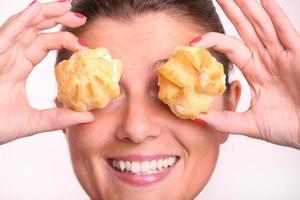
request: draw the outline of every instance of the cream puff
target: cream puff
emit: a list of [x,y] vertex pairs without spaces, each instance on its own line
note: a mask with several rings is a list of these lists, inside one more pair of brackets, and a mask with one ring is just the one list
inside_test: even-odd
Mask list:
[[199,47],[183,46],[177,48],[169,60],[158,69],[158,79],[159,91],[158,96],[161,101],[168,105],[172,112],[178,117],[182,119],[195,119],[199,114],[208,112],[209,107],[213,97],[223,94],[226,89],[225,82],[225,78],[223,65],[219,62],[205,49]]
[[55,71],[58,89],[58,100],[66,104],[76,111],[85,111],[97,108],[103,108],[107,106],[111,100],[119,96],[120,92],[119,83],[122,71],[122,65],[121,61],[112,58],[107,49],[101,47],[101,48],[77,51],[69,60],[65,60],[57,65]]

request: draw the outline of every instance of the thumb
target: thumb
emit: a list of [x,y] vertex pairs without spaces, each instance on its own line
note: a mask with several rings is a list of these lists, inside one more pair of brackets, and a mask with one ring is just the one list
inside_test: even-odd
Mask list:
[[229,111],[223,111],[211,110],[206,114],[202,114],[198,116],[198,118],[194,120],[197,123],[201,123],[211,127],[220,132],[223,132],[233,134],[238,134],[253,137],[253,133],[255,133],[256,127],[255,122],[250,112],[245,112],[241,113]]
[[88,123],[93,122],[95,118],[91,112],[77,112],[72,110],[68,108],[52,108],[54,109],[49,109],[38,111],[36,111],[33,115],[33,119],[31,123],[32,127],[31,133],[33,134],[37,133],[46,132],[57,130],[64,129],[70,126],[79,124],[84,123]]

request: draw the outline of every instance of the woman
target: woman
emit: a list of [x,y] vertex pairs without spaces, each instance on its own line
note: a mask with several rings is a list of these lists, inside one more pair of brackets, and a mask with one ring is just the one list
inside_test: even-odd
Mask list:
[[[264,0],[261,5],[251,0],[217,1],[236,27],[244,43],[236,39],[216,32],[224,32],[210,1],[76,1],[72,10],[76,13],[70,12],[70,3],[65,1],[45,4],[34,2],[23,12],[11,18],[1,29],[0,35],[1,71],[1,122],[1,144],[18,138],[41,132],[65,128],[75,172],[81,184],[92,199],[191,199],[199,193],[211,175],[217,158],[219,145],[225,141],[228,133],[236,133],[299,149],[299,114],[298,75],[297,66],[299,58],[299,36],[275,2],[271,0]],[[121,59],[125,65],[121,83],[123,91],[121,96],[104,109],[85,113],[76,113],[66,108],[38,111],[29,106],[25,91],[25,81],[34,66],[46,55],[49,50],[63,48],[74,51],[87,47],[92,48],[99,46],[106,46],[114,57]],[[243,71],[251,87],[252,96],[251,107],[247,112],[240,114],[233,112],[239,100],[240,86],[238,82],[231,83],[226,94],[215,99],[209,113],[196,122],[179,120],[157,99],[156,92],[155,68],[169,57],[176,46],[187,44],[192,40],[191,44],[213,49],[224,54]],[[52,27],[58,23],[76,29],[66,29],[72,32],[48,33],[40,33],[41,30]],[[120,166],[127,163],[130,174],[123,172],[112,165],[114,161]],[[176,162],[161,168],[161,164],[175,158]],[[145,167],[153,161],[156,165],[156,171]],[[68,53],[63,51],[59,53],[58,61],[66,57]],[[226,59],[219,55],[226,67]],[[142,176],[143,170],[150,173]]]

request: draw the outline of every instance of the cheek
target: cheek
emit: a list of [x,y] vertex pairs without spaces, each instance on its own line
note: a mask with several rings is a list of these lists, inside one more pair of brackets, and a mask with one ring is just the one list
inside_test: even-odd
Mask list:
[[179,120],[172,123],[173,125],[173,134],[184,151],[183,161],[184,169],[184,177],[182,181],[186,184],[188,189],[192,194],[196,194],[201,191],[204,186],[205,186],[211,175],[215,166],[218,155],[219,149],[219,144],[217,134],[215,131],[208,127],[191,122]]
[[69,146],[71,158],[73,164],[73,168],[76,175],[82,186],[85,190],[93,199],[98,199],[95,197],[99,196],[98,185],[99,185],[98,180],[94,177],[100,177],[99,180],[105,180],[104,174],[98,174],[99,170],[101,173],[104,169],[103,160],[98,158],[101,158],[104,151],[106,145],[108,145],[111,140],[113,129],[113,125],[109,126],[109,117],[105,118],[102,117],[100,122],[98,118],[95,122],[88,124],[81,125],[70,127],[67,131],[67,135]]
[[181,129],[177,129],[181,131],[179,132],[175,132],[175,135],[180,142],[182,146],[186,149],[186,153],[189,158],[198,158],[200,159],[195,159],[195,161],[200,160],[198,161],[205,160],[210,156],[214,157],[216,154],[214,153],[218,151],[219,142],[218,144],[218,133],[212,129],[204,125],[200,124],[196,124],[195,122],[191,121],[192,122],[178,123]]
[[97,111],[92,111],[96,119],[93,123],[86,124],[74,126],[67,130],[67,136],[69,144],[71,151],[74,150],[73,152],[79,152],[85,156],[96,156],[98,157],[102,155],[106,146],[110,145],[110,144],[115,136],[116,126],[115,120],[118,116],[120,117],[118,110],[113,111],[108,108],[107,110],[102,110],[101,112]]

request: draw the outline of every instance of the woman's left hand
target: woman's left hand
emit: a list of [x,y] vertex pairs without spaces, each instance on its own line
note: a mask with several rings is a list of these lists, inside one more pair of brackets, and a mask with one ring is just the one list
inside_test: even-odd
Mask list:
[[217,33],[210,33],[203,35],[202,40],[194,45],[200,46],[206,48],[212,48],[225,54],[242,72],[249,83],[252,97],[250,107],[246,112],[241,113],[226,111],[210,111],[207,115],[201,116],[201,119],[207,121],[209,125],[221,132],[241,134],[247,136],[264,140],[273,143],[300,149],[300,37],[297,32],[281,9],[274,0],[261,0],[261,4],[253,0],[217,0],[225,13],[235,26],[243,41],[233,37]]

